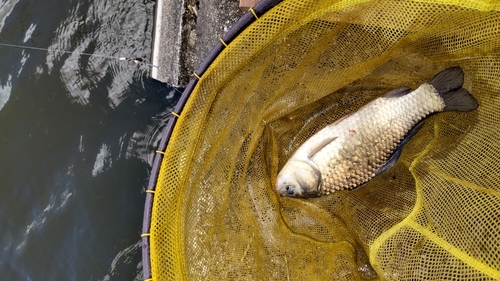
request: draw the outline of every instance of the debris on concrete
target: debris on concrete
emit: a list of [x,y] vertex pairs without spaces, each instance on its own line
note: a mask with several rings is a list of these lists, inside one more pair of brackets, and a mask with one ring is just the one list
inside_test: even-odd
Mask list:
[[160,67],[160,69],[152,69],[152,77],[163,82],[169,83],[175,86],[186,86],[193,72],[218,41],[239,19],[244,14],[239,7],[239,0],[157,0],[152,64]]

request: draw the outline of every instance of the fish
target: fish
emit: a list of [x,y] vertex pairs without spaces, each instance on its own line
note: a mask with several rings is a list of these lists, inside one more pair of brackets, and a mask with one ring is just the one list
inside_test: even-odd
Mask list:
[[458,65],[443,70],[413,91],[408,86],[395,89],[368,103],[355,112],[343,117],[323,128],[304,142],[291,156],[277,175],[275,187],[278,194],[285,197],[311,198],[326,196],[341,190],[352,190],[358,188],[390,168],[396,163],[403,147],[418,131],[423,125],[423,119],[433,114],[445,111],[470,111],[476,109],[479,105],[476,99],[467,89],[463,88],[464,72]]

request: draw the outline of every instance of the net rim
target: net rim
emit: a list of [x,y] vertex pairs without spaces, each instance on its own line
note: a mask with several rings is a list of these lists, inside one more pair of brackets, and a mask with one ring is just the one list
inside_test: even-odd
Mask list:
[[188,99],[195,88],[200,78],[219,55],[234,39],[261,16],[284,0],[262,0],[247,12],[220,38],[193,74],[188,84],[182,94],[173,111],[174,118],[170,118],[162,133],[162,137],[157,149],[157,153],[155,154],[146,192],[141,239],[142,250],[143,280],[152,280],[150,253],[150,234],[152,215],[152,210],[154,199],[154,194],[162,161],[164,157],[163,154],[167,146],[178,118],[187,102]]

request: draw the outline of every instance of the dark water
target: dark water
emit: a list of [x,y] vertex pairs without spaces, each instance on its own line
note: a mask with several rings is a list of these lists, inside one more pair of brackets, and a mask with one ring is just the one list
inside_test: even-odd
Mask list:
[[[131,0],[0,0],[0,43],[48,48],[49,52],[0,46],[0,280],[142,280],[140,234],[146,186],[152,159],[161,129],[169,118],[168,113],[179,97],[181,91],[150,80],[148,66],[96,56],[81,56],[79,52],[150,59],[154,9],[154,2]],[[56,51],[61,49],[75,51],[71,54]]]

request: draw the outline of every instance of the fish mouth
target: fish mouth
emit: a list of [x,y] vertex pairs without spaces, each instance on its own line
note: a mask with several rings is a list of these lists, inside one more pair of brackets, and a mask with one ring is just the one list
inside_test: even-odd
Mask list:
[[282,187],[281,189],[282,182],[283,184],[285,177],[286,179],[286,174],[283,174],[280,172],[277,177],[275,182],[274,187],[277,193],[281,196],[286,196],[286,193]]

